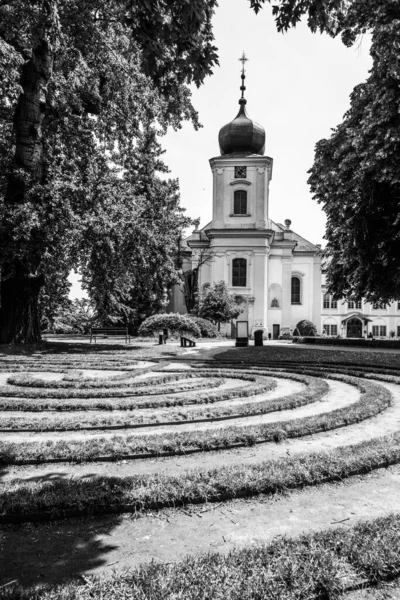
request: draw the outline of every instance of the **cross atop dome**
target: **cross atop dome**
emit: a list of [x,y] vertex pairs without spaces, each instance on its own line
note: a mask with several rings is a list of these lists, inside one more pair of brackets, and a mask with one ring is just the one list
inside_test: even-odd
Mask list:
[[245,63],[249,60],[243,50],[243,53],[239,60],[242,64],[242,68],[241,75],[242,83],[240,88],[241,92],[241,96],[239,100],[240,109],[235,119],[223,127],[219,133],[219,142],[221,155],[232,154],[246,156],[253,154],[264,155],[265,132],[262,126],[250,119],[247,114],[245,106],[248,102],[244,97],[244,93],[246,89],[245,82]]
[[244,101],[244,92],[246,89],[245,84],[244,86],[245,76],[245,64],[249,59],[245,56],[245,52],[243,51],[242,57],[238,60],[242,62],[242,72],[241,74],[242,84],[240,88],[242,92],[241,100],[242,98]]

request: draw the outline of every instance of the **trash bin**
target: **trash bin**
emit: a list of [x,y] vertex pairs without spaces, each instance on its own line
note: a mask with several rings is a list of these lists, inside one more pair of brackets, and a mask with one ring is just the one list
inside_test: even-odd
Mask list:
[[268,340],[271,340],[271,333],[268,333]]
[[159,345],[165,344],[164,343],[164,338],[163,331],[159,331]]

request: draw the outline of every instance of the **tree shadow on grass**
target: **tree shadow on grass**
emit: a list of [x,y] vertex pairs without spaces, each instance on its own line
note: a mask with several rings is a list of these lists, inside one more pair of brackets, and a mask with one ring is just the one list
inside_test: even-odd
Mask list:
[[114,560],[110,558],[110,553],[118,549],[118,544],[113,541],[112,533],[121,521],[122,517],[113,515],[102,517],[89,517],[64,520],[48,523],[26,523],[18,525],[3,525],[0,546],[0,586],[15,580],[17,584],[26,587],[45,583],[56,584],[84,575],[97,568],[106,566]]
[[[100,567],[105,567],[110,561],[109,555],[118,549],[118,545],[113,541],[112,532],[120,523],[123,517],[119,515],[107,515],[99,517],[85,517],[60,520],[48,523],[28,523],[1,525],[0,548],[0,587],[12,581],[24,587],[46,583],[55,584],[64,582],[74,577],[78,577]],[[27,478],[22,472],[20,477],[16,474],[14,481],[19,479],[21,483],[66,481],[71,475],[58,470],[36,475],[27,472]],[[1,467],[0,477],[4,477],[8,472],[7,467]],[[90,479],[94,475],[88,474],[81,478]]]

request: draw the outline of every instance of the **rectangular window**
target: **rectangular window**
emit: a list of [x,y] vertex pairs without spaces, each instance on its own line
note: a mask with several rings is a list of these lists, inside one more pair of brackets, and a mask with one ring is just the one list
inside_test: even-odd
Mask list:
[[398,301],[397,304],[397,309],[400,310],[400,301]]
[[247,213],[247,192],[243,190],[238,190],[234,192],[234,214],[237,215],[243,214],[246,215]]
[[362,307],[362,300],[360,299],[352,299],[348,301],[348,309],[361,309]]
[[234,259],[232,262],[232,286],[242,287],[246,287],[246,278],[247,264],[245,259]]
[[380,325],[382,326],[373,325],[375,326],[372,326],[372,333],[374,337],[386,337],[387,333],[386,334],[387,328],[388,327]]
[[372,304],[372,308],[375,310],[382,310],[386,309],[386,304],[384,303],[378,303],[380,302]]
[[247,167],[245,166],[235,166],[234,169],[234,177],[237,178],[246,178],[247,176]]
[[397,337],[400,337],[400,325],[398,325],[397,328]]
[[301,302],[301,282],[299,277],[295,276],[293,276],[291,280],[291,304],[300,304]]
[[338,332],[337,325],[336,325],[330,324],[332,325],[325,325],[324,328],[327,335],[329,337],[337,336],[338,334]]
[[328,294],[325,294],[324,296],[323,303],[323,307],[329,309],[336,309],[337,307],[337,301],[332,299],[332,296]]

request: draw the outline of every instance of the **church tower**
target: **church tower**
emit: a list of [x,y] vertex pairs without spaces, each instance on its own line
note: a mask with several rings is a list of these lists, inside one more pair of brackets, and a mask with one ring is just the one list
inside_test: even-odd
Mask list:
[[[213,182],[213,214],[212,221],[199,230],[198,224],[182,245],[184,293],[174,289],[170,310],[184,313],[189,309],[187,299],[192,299],[204,293],[207,287],[221,280],[225,281],[231,294],[235,296],[243,311],[238,320],[248,321],[250,336],[261,329],[266,337],[278,338],[282,333],[291,333],[300,320],[307,319],[313,321],[320,329],[321,295],[320,248],[309,242],[292,230],[290,218],[285,220],[285,225],[274,222],[269,216],[269,186],[272,176],[273,159],[265,155],[265,129],[249,117],[246,110],[245,87],[245,63],[247,59],[243,53],[242,63],[239,111],[234,119],[222,127],[219,133],[220,155],[210,159]],[[235,327],[228,323],[221,329],[228,336],[235,334]]]
[[246,111],[245,86],[245,64],[246,58],[243,53],[242,61],[240,109],[234,120],[223,126],[219,133],[220,156],[211,159],[210,164],[213,176],[213,218],[207,232],[214,258],[211,268],[213,281],[226,280],[231,292],[237,295],[245,309],[239,319],[248,320],[250,333],[256,328],[267,332],[268,260],[270,249],[269,242],[273,235],[269,221],[268,206],[269,183],[271,179],[273,160],[264,155],[265,145],[265,131],[263,127],[250,119]]

